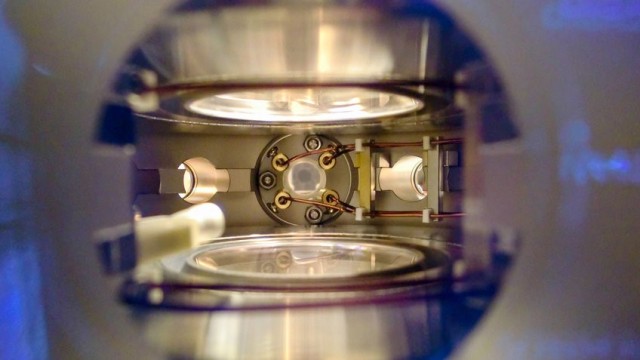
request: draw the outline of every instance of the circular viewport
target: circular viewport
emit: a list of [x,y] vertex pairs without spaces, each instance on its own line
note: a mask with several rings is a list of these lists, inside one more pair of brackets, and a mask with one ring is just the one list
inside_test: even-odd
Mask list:
[[260,89],[227,93],[223,94],[207,95],[188,102],[185,107],[192,112],[206,116],[248,121],[307,122],[340,121],[378,118],[397,115],[420,110],[423,106],[422,102],[412,97],[360,88],[285,88],[283,89]]
[[191,256],[187,261],[190,266],[204,274],[268,280],[317,280],[344,279],[356,277],[396,274],[404,274],[445,265],[427,258],[424,252],[414,248],[395,245],[390,245],[361,241],[344,241],[327,239],[319,240],[295,239],[257,239],[236,244],[232,243],[208,246]]

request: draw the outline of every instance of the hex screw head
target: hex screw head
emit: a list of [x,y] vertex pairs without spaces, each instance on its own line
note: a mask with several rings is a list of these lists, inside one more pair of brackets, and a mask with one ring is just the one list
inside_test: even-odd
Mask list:
[[272,173],[268,171],[267,171],[259,175],[259,184],[263,189],[268,190],[272,189],[276,184],[276,176]]
[[317,207],[314,206],[306,208],[305,217],[308,222],[312,224],[319,224],[322,220],[323,211]]

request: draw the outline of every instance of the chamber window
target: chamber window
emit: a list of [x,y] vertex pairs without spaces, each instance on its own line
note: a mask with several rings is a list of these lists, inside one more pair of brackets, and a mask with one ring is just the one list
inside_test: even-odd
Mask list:
[[326,186],[326,175],[324,170],[320,168],[317,161],[313,161],[309,159],[302,159],[291,164],[284,174],[284,186],[286,190],[298,196],[309,199],[319,197]]
[[367,119],[396,115],[419,110],[423,107],[422,102],[411,97],[360,88],[303,88],[301,89],[268,89],[236,92],[212,95],[208,95],[189,102],[186,106],[188,110],[200,115],[238,120],[265,121],[316,122]]

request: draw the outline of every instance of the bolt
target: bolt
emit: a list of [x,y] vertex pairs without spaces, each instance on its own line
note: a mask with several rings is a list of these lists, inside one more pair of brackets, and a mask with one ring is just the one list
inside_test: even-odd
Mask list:
[[281,251],[277,253],[276,258],[276,265],[281,268],[285,268],[289,267],[292,263],[292,258],[291,254],[287,251]]
[[266,171],[259,176],[259,183],[261,187],[267,190],[271,189],[275,186],[276,182],[276,178],[274,174],[268,171]]
[[305,140],[303,144],[306,150],[309,151],[315,150],[319,149],[322,145],[321,139],[316,136],[308,136]]
[[278,148],[274,146],[274,147],[269,150],[267,154],[267,157],[270,158],[274,156],[278,153]]
[[306,209],[305,216],[307,220],[307,221],[313,224],[317,224],[321,222],[323,213],[319,208],[315,207],[310,207]]
[[264,273],[274,273],[276,269],[276,268],[273,263],[267,262],[269,263],[263,263],[261,266],[261,271]]
[[321,212],[316,209],[312,209],[309,214],[310,219],[315,220],[319,219],[321,216]]

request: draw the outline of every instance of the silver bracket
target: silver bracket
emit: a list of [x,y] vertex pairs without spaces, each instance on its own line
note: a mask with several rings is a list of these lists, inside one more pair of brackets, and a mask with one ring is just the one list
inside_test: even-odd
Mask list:
[[[427,210],[428,208],[431,214],[439,214],[442,209],[442,197],[443,195],[441,183],[442,184],[441,158],[442,156],[439,144],[434,144],[432,141],[441,139],[438,137],[431,137],[427,136],[423,138],[423,165],[425,169],[427,188]],[[435,218],[433,221],[437,221]]]

